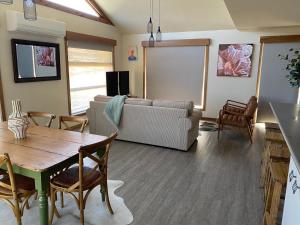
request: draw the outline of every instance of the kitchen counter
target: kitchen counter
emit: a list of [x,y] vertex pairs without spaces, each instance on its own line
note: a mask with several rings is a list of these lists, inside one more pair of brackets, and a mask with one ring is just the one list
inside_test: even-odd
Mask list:
[[271,101],[270,105],[279,125],[282,133],[289,148],[291,155],[298,170],[300,173],[300,105],[295,104],[283,103],[272,103]]

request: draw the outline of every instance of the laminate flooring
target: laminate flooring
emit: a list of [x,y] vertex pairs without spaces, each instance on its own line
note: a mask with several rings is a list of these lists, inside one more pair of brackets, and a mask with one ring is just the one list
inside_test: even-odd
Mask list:
[[222,133],[218,143],[217,132],[201,132],[197,142],[193,145],[191,149],[187,152],[152,146],[120,141],[114,143],[110,154],[109,167],[109,179],[125,181],[124,186],[117,190],[116,194],[124,198],[126,204],[131,211],[134,217],[132,225],[258,225],[262,224],[263,207],[262,190],[259,185],[261,152],[263,148],[264,129],[255,127],[253,144],[251,145],[246,135],[236,132],[227,130]]

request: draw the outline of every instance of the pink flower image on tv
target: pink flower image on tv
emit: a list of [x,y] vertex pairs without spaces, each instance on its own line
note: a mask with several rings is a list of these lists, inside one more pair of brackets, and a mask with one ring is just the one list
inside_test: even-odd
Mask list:
[[54,53],[55,49],[51,47],[36,47],[36,51],[37,63],[39,66],[48,66],[53,67],[55,66]]
[[253,45],[251,44],[221,44],[220,46],[219,44],[218,60],[217,75],[220,76],[225,76],[244,77],[248,77],[250,76],[251,66],[252,64],[251,59],[253,51]]

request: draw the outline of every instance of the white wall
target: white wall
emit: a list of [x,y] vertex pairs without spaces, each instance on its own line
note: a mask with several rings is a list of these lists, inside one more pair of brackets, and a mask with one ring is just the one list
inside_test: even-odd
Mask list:
[[[64,38],[57,39],[24,33],[11,33],[6,31],[6,25],[5,10],[14,10],[21,11],[23,10],[22,1],[14,1],[14,4],[7,6],[0,4],[0,61],[1,77],[3,86],[6,115],[9,115],[11,111],[11,100],[17,99],[21,99],[24,112],[31,110],[44,111],[52,112],[58,115],[68,114],[68,110],[66,70],[65,53]],[[27,83],[14,83],[10,40],[13,38],[24,39],[39,41],[58,43],[60,44],[61,72],[62,77],[60,81],[50,81]],[[67,30],[80,33],[103,37],[109,38],[117,40],[116,55],[116,68],[120,68],[121,38],[118,28],[81,17],[66,13],[46,7],[38,5],[37,10],[38,16],[57,20],[65,22],[67,26]]]
[[[171,33],[163,33],[163,40],[174,39],[184,39],[207,38],[211,38],[211,44],[209,50],[208,86],[206,111],[204,113],[204,117],[217,117],[219,110],[227,99],[235,99],[239,101],[246,102],[251,95],[255,95],[258,68],[260,41],[260,36],[275,35],[300,34],[300,27],[294,28],[286,28],[265,30],[263,31],[244,32],[236,30],[226,30],[193,32]],[[255,44],[254,50],[252,71],[250,78],[242,78],[220,77],[216,77],[217,70],[218,48],[219,44],[229,44],[232,43],[251,43]],[[148,40],[148,35],[142,34],[136,35],[124,35],[122,42],[123,48],[122,59],[123,65],[122,63],[123,70],[130,70],[131,80],[130,87],[133,95],[143,96],[143,50],[141,46],[141,41]],[[135,62],[128,62],[127,57],[127,52],[128,46],[138,46],[138,60]]]

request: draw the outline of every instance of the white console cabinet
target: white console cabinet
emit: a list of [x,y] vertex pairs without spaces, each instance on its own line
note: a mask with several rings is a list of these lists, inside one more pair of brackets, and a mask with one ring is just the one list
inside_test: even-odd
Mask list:
[[294,162],[293,157],[291,157],[289,169],[288,179],[287,184],[285,200],[282,225],[300,225],[300,174]]

